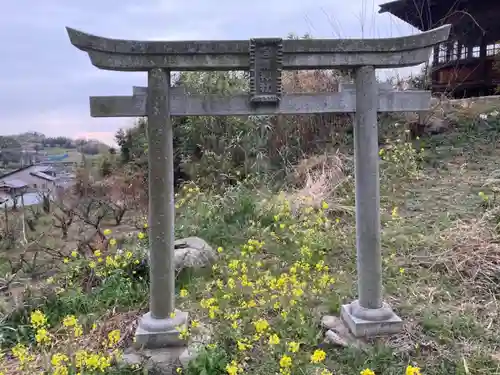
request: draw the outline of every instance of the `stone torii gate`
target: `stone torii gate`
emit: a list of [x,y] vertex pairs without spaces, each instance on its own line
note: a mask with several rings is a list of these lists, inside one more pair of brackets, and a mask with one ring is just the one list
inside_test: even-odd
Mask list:
[[[146,71],[148,75],[148,87],[134,87],[132,96],[90,97],[91,116],[96,117],[148,117],[149,171],[150,275],[150,311],[140,319],[136,334],[136,342],[146,348],[165,347],[181,343],[176,328],[187,323],[187,312],[175,311],[174,296],[174,212],[172,116],[309,114],[316,113],[355,113],[354,141],[355,155],[357,263],[358,277],[358,299],[342,307],[342,318],[355,336],[369,336],[392,333],[401,329],[402,321],[382,299],[382,274],[380,240],[379,171],[377,112],[416,111],[429,110],[431,93],[424,91],[392,91],[378,88],[375,69],[412,66],[427,62],[434,46],[449,39],[450,26],[446,25],[417,35],[387,39],[307,40],[284,40],[277,38],[225,41],[138,41],[110,39],[91,35],[69,28],[67,30],[72,44],[89,55],[92,64],[100,69],[120,71]],[[226,97],[215,96],[187,95],[182,88],[171,88],[171,71],[224,71],[245,70],[250,71],[250,92]],[[283,94],[281,88],[281,70],[341,68],[355,69],[355,90],[347,90],[333,93]]]

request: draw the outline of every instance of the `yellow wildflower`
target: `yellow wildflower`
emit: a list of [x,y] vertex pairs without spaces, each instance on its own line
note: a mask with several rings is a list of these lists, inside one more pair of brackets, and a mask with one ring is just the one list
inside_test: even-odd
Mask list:
[[252,348],[252,345],[246,342],[245,343],[246,339],[244,341],[238,340],[237,343],[237,347],[239,351],[246,351],[248,349]]
[[35,310],[35,311],[31,313],[31,325],[35,328],[40,328],[45,327],[47,323],[47,319],[45,315],[39,310]]
[[292,353],[297,353],[300,347],[300,344],[297,342],[289,342],[288,345],[288,350]]
[[115,246],[117,242],[116,239],[112,238],[114,239],[110,239],[109,243],[111,246]]
[[398,218],[399,214],[398,216],[398,207],[394,207],[391,212],[391,215],[393,219],[394,219]]
[[285,368],[290,368],[292,365],[292,359],[291,357],[287,355],[283,355],[279,361],[280,367]]
[[226,365],[226,370],[228,374],[229,375],[235,375],[239,372],[240,368],[236,362],[236,361],[233,360],[231,363]]
[[375,372],[368,368],[365,369],[360,372],[360,375],[375,375]]
[[189,331],[187,327],[185,326],[179,326],[175,328],[179,333],[179,338],[182,340],[186,340],[189,336]]
[[183,298],[188,296],[188,291],[185,289],[181,289],[179,293],[180,297]]
[[324,361],[326,357],[326,353],[322,350],[315,350],[310,359],[311,361],[311,363],[316,363],[314,364],[320,363]]
[[63,326],[68,327],[73,327],[77,325],[78,323],[78,322],[77,318],[73,315],[67,315],[63,320]]
[[139,240],[140,239],[141,240],[145,238],[145,234],[143,232],[139,232],[137,236]]
[[120,331],[118,330],[114,330],[108,333],[108,346],[111,347],[115,346],[119,341],[120,339]]
[[69,375],[69,371],[67,366],[65,365],[60,365],[62,366],[57,366],[55,367],[53,373],[52,371],[52,375]]
[[257,332],[257,333],[261,333],[268,329],[269,327],[269,323],[264,319],[260,319],[255,322],[254,323],[255,328]]
[[405,375],[421,375],[420,369],[419,367],[415,367],[410,365],[408,365],[406,369]]
[[278,335],[276,334],[272,334],[269,338],[269,345],[278,345],[280,343],[280,339]]
[[48,343],[52,340],[51,339],[48,332],[45,328],[39,328],[37,331],[35,336],[36,342],[43,345]]
[[111,234],[113,232],[109,229],[105,229],[103,232],[104,235],[107,236]]
[[64,362],[70,361],[69,360],[69,358],[64,354],[60,353],[56,353],[52,355],[51,360],[51,364],[54,366],[59,366]]

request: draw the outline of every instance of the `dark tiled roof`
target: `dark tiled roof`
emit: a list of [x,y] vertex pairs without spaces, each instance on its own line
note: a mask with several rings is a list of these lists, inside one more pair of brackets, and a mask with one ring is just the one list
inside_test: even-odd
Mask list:
[[5,179],[2,181],[0,181],[0,185],[2,185],[11,188],[20,188],[28,186],[24,181],[17,179]]

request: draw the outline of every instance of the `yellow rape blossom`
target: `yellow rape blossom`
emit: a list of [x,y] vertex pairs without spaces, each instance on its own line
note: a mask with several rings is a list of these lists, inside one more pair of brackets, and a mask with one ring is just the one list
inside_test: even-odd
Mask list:
[[63,326],[66,327],[73,327],[77,325],[78,323],[78,322],[77,318],[73,315],[67,315],[63,320]]
[[31,318],[30,316],[31,324],[34,328],[41,328],[46,326],[47,324],[47,319],[45,315],[39,310],[35,310],[35,311],[31,313]]
[[273,346],[274,345],[278,345],[280,343],[280,339],[278,335],[276,334],[272,334],[269,338],[269,345]]
[[120,331],[118,330],[114,330],[108,333],[108,346],[111,347],[115,346],[119,341],[120,339]]
[[320,363],[324,361],[326,357],[326,353],[322,350],[315,350],[310,359],[311,361],[311,363],[316,363],[314,364]]
[[421,375],[420,369],[419,367],[415,367],[410,365],[408,365],[405,372],[405,375]]
[[44,344],[48,344],[51,340],[51,339],[48,332],[45,328],[39,328],[36,333],[35,336],[35,338],[36,342],[42,345]]
[[287,346],[289,351],[292,353],[297,353],[300,347],[300,344],[292,341],[293,342],[289,342]]

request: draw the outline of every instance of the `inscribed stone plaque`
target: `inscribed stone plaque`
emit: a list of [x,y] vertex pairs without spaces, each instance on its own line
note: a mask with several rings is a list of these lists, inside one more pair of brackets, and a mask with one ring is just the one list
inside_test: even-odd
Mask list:
[[282,94],[281,79],[283,51],[283,46],[282,39],[278,38],[260,38],[250,40],[250,89],[251,97],[250,99],[252,103],[259,103],[278,104]]

